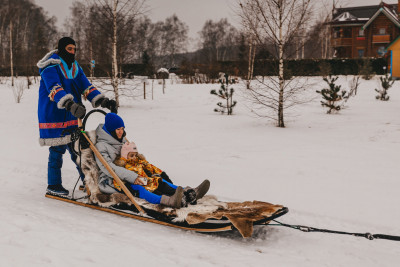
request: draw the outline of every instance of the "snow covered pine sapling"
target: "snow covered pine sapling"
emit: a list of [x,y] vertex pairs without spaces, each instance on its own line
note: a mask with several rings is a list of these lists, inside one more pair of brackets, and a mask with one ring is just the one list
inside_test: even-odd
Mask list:
[[334,110],[339,111],[341,108],[340,101],[341,101],[346,98],[346,91],[342,90],[340,85],[336,85],[335,83],[338,78],[339,77],[333,77],[329,76],[322,79],[327,83],[328,83],[329,87],[328,89],[322,89],[321,91],[317,90],[316,92],[322,95],[322,96],[325,101],[321,101],[321,105],[327,107],[328,109],[327,113],[329,114]]
[[381,85],[380,83],[381,90],[375,89],[376,92],[378,92],[378,94],[376,97],[376,99],[384,101],[388,101],[389,100],[389,96],[387,94],[387,90],[392,86],[395,81],[391,79],[393,78],[391,77],[389,77],[387,73],[384,77],[380,77]]
[[225,79],[219,79],[221,86],[218,92],[214,89],[209,93],[216,95],[221,98],[227,101],[226,102],[225,106],[221,101],[216,104],[220,107],[213,110],[216,112],[221,112],[223,115],[227,110],[227,115],[232,115],[232,111],[234,106],[236,105],[237,101],[233,101],[232,96],[233,98],[234,89],[229,87],[232,83],[233,82],[229,81],[229,77],[226,73],[224,76]]

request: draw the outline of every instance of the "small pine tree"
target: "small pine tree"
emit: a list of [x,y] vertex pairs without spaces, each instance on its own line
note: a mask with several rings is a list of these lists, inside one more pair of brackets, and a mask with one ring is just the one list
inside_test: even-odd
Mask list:
[[335,83],[338,78],[339,77],[332,77],[331,76],[322,79],[329,85],[329,89],[322,89],[321,91],[317,90],[316,92],[322,95],[322,96],[325,101],[321,101],[321,105],[327,107],[328,109],[327,113],[329,114],[334,110],[339,111],[341,108],[341,104],[340,106],[339,102],[346,98],[346,91],[342,90],[340,85],[336,85]]
[[223,114],[227,111],[227,115],[232,115],[232,111],[234,106],[236,105],[237,101],[233,101],[233,97],[234,89],[229,87],[232,83],[233,82],[229,80],[229,77],[226,73],[224,76],[225,79],[219,79],[221,86],[219,91],[213,90],[212,89],[210,93],[216,95],[221,98],[227,101],[226,102],[225,106],[222,102],[218,102],[217,104],[219,108],[214,109],[215,112],[221,112],[221,114]]
[[389,77],[387,73],[384,77],[380,77],[381,84],[380,85],[382,89],[381,90],[375,89],[376,92],[378,92],[378,94],[376,97],[376,99],[384,101],[388,101],[389,100],[389,96],[387,94],[388,89],[392,86],[395,81],[393,80],[391,76]]

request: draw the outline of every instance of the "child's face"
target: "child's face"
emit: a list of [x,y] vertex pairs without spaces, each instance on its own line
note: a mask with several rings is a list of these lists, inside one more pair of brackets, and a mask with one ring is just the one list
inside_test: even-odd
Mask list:
[[129,152],[127,156],[128,158],[127,157],[128,160],[133,159],[135,159],[138,153],[136,152]]

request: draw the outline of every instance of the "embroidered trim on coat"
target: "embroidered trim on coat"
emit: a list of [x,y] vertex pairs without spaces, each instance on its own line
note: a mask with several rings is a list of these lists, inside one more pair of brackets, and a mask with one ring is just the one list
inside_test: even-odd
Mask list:
[[70,126],[74,126],[78,125],[78,120],[73,120],[71,121],[64,122],[48,123],[39,123],[39,129],[53,129],[66,128]]
[[65,78],[68,79],[68,75],[63,65],[64,64],[61,64],[59,65],[62,71]]
[[82,94],[85,99],[86,101],[87,99],[88,95],[92,92],[96,90],[98,90],[92,85],[90,85],[87,89],[86,88]]
[[76,66],[75,61],[72,66],[72,77],[75,78],[76,74]]
[[59,91],[63,90],[62,86],[58,84],[55,86],[54,86],[50,92],[50,94],[48,95],[51,101],[54,101],[54,97]]

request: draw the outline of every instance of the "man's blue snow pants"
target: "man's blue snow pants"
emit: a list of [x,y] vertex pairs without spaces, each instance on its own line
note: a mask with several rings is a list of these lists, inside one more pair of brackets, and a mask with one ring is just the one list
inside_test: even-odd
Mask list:
[[84,177],[85,177],[78,165],[76,161],[77,157],[73,151],[72,144],[73,143],[68,143],[70,144],[57,146],[52,146],[49,148],[48,171],[48,185],[53,185],[62,184],[62,179],[61,170],[63,162],[63,154],[68,150],[71,156],[72,161],[75,163],[81,179],[83,181]]

